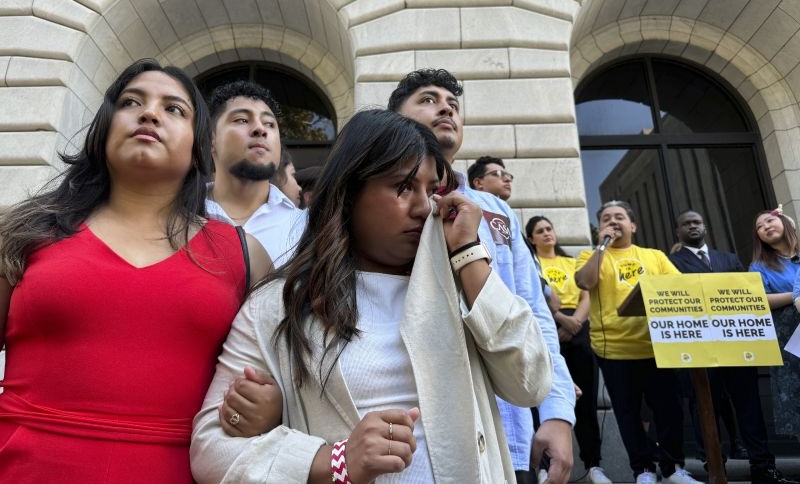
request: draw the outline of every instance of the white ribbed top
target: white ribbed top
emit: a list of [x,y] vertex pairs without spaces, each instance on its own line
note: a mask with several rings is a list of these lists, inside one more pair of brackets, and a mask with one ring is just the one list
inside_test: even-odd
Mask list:
[[[401,408],[407,410],[420,406],[410,359],[401,337],[400,326],[410,277],[358,271],[356,291],[359,316],[358,327],[363,333],[347,345],[340,358],[340,363],[345,381],[361,416],[373,411]],[[411,465],[401,473],[384,475],[375,482],[380,484],[391,483],[433,483],[433,476],[421,420],[417,420],[414,430],[417,446]]]

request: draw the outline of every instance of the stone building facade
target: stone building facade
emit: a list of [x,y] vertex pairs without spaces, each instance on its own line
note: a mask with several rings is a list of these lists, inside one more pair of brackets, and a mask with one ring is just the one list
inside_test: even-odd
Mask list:
[[[764,177],[764,204],[781,202],[792,216],[800,209],[800,112],[797,105],[800,92],[800,1],[794,0],[3,0],[0,11],[0,207],[18,201],[59,171],[58,150],[75,150],[105,88],[119,71],[135,59],[149,56],[181,67],[196,76],[232,63],[261,62],[281,66],[305,78],[327,98],[339,129],[358,108],[384,104],[397,80],[414,68],[446,67],[464,82],[465,142],[459,154],[461,168],[483,153],[503,157],[516,177],[512,203],[523,220],[538,212],[552,218],[563,242],[574,250],[590,244],[590,221],[586,188],[601,183],[587,175],[576,119],[575,93],[582,83],[615,62],[640,56],[665,57],[697,68],[729,90],[753,124],[755,161]],[[748,219],[763,206],[733,207],[726,217]],[[674,215],[678,202],[665,214]]]
[[0,4],[0,163],[0,206],[15,202],[53,176],[60,168],[56,152],[74,150],[107,85],[119,71],[136,58],[152,57],[184,68],[194,76],[235,62],[266,62],[290,68],[316,86],[333,108],[335,121],[340,128],[357,108],[384,104],[396,81],[412,69],[434,66],[447,68],[464,82],[465,143],[459,155],[461,168],[483,153],[503,157],[517,177],[511,203],[524,221],[534,213],[543,213],[554,220],[563,242],[576,248],[590,244],[586,186],[575,108],[575,89],[589,76],[620,59],[644,55],[667,56],[701,68],[733,89],[756,126],[758,158],[767,179],[765,200],[783,203],[790,214],[796,214],[800,197],[797,180],[800,166],[800,117],[796,93],[800,92],[800,1],[787,0],[115,0],[7,0]]

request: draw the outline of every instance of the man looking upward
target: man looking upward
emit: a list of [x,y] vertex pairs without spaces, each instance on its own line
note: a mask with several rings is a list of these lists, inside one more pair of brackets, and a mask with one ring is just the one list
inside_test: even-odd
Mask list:
[[[458,190],[483,208],[484,219],[479,228],[479,236],[488,246],[492,260],[492,269],[498,273],[511,291],[527,300],[539,324],[553,361],[554,371],[553,386],[549,395],[539,407],[542,423],[534,438],[534,462],[539,462],[544,452],[550,457],[549,483],[566,483],[570,475],[573,461],[572,448],[572,426],[574,422],[575,391],[566,364],[560,353],[556,327],[542,293],[530,253],[524,241],[518,220],[508,204],[491,194],[474,190],[468,187],[463,173],[455,173],[458,183]],[[388,104],[389,109],[411,118],[430,128],[437,137],[444,156],[452,164],[463,140],[463,124],[458,97],[462,92],[462,88],[456,79],[446,70],[423,69],[412,72],[403,78],[391,95]],[[498,403],[518,480],[523,483],[528,483],[533,427],[530,409],[516,407],[498,399]]]

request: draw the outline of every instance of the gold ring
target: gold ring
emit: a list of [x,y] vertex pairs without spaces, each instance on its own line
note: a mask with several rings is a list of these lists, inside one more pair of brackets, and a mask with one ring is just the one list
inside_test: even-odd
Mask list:
[[388,432],[390,442],[392,439],[393,441],[393,423],[391,422],[389,422],[389,430]]
[[231,425],[236,426],[240,421],[240,414],[237,412],[236,412],[230,417],[229,422]]

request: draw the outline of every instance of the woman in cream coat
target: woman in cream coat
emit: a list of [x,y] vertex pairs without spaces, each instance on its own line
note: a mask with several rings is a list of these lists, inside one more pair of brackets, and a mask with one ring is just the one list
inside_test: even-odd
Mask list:
[[[200,414],[196,417],[191,452],[194,477],[199,483],[333,482],[472,482],[491,483],[514,482],[514,473],[493,395],[520,406],[535,406],[549,393],[553,367],[540,331],[525,300],[513,296],[490,268],[479,245],[474,245],[482,210],[460,194],[434,195],[432,212],[430,197],[450,171],[429,128],[384,109],[357,113],[340,134],[321,173],[305,230],[295,257],[273,280],[254,292],[236,317]],[[227,436],[219,420],[225,391],[247,365],[272,375],[283,393],[282,425],[249,439]],[[233,426],[253,415],[249,406],[222,417]]]

